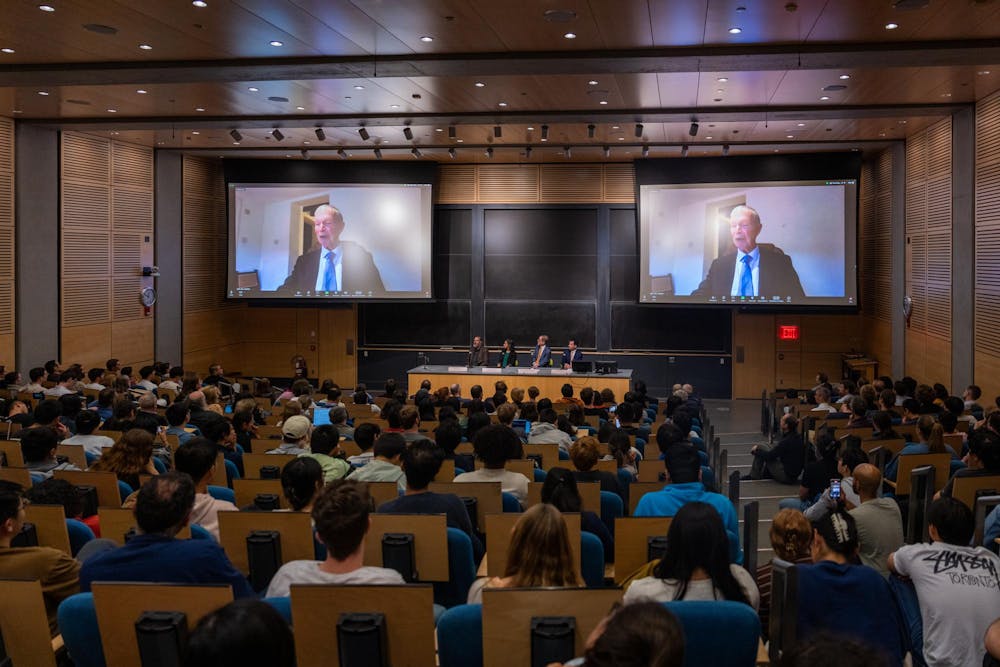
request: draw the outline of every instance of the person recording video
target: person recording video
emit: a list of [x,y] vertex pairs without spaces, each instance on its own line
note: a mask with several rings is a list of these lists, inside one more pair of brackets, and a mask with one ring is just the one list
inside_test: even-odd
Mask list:
[[748,205],[735,206],[730,215],[730,233],[735,250],[714,260],[706,277],[691,296],[774,297],[791,297],[794,302],[802,298],[805,294],[791,258],[773,244],[758,244],[757,239],[762,229],[759,213]]
[[280,287],[278,291],[349,292],[358,292],[379,294],[385,291],[380,273],[369,251],[354,242],[341,241],[340,237],[346,227],[341,211],[330,205],[324,204],[316,208],[313,217],[315,238],[319,246],[308,250],[297,259],[292,272]]

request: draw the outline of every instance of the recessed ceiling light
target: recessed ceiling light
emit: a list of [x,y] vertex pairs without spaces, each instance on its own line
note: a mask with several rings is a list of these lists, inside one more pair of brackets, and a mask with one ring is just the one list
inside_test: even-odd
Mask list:
[[305,109],[305,107],[301,106],[297,106],[296,109],[300,111],[306,110]]
[[941,97],[950,97],[953,95],[950,93],[943,93],[942,92]]
[[717,82],[723,83],[729,81],[728,77],[719,77],[718,79],[717,77]]
[[137,89],[136,92],[138,94],[147,94],[147,91],[144,89]]
[[565,39],[574,39],[578,36],[574,33],[572,32],[568,32],[563,35]]
[[[991,70],[981,70],[976,73],[979,75],[987,75],[991,74]],[[3,49],[4,52],[13,52],[13,50]]]
[[435,39],[431,36],[426,36],[426,35],[420,37],[420,41],[427,43],[433,42]]
[[907,124],[907,120],[903,119],[905,120],[902,120],[898,121],[900,125],[901,124]]
[[251,86],[247,88],[249,92],[259,92],[259,88],[257,87]]
[[108,108],[107,111],[109,113],[117,113],[117,109],[113,108]]
[[38,10],[39,9],[46,12],[54,12],[55,8],[49,5],[43,4],[38,6]]
[[739,27],[733,26],[735,27],[731,27],[728,31],[729,33],[734,35],[736,34],[740,34],[743,30]]
[[203,0],[193,0],[192,5],[199,8],[203,8],[207,7],[207,3]]
[[158,140],[157,145],[163,145],[166,143],[163,141],[159,141]]
[[882,132],[877,135],[880,137],[884,137],[887,135],[883,132]]
[[590,80],[589,82],[588,80],[588,85],[598,85],[599,82],[596,80]]
[[401,106],[397,104],[394,104],[390,105],[390,108],[395,109],[399,109],[400,107]]
[[786,138],[790,139],[794,139],[794,135],[788,134],[790,135],[786,135]]
[[797,126],[800,127],[804,127],[805,125],[805,123],[797,123]]
[[713,136],[706,136],[705,138],[706,140],[710,140],[713,139]]
[[273,47],[280,47],[284,46],[283,42],[282,42],[278,40],[273,40],[269,42],[269,45]]
[[826,101],[830,99],[830,97],[828,96],[821,96],[819,99],[822,101]]
[[474,83],[475,87],[476,87],[480,88],[485,87],[486,84],[483,82],[478,82],[478,81]]
[[719,88],[721,89],[716,89],[716,93],[724,93],[724,89],[723,89]]
[[508,105],[506,102],[502,101],[501,100],[498,104],[499,107],[507,107]]
[[548,140],[548,138],[543,136],[540,140],[542,142],[547,142]]
[[459,138],[455,141],[458,143],[464,143],[464,140],[460,138]]
[[435,128],[435,132],[443,132],[443,128]]
[[138,47],[142,50],[150,50],[154,47],[148,44],[143,43],[138,45]]
[[198,107],[194,110],[197,112],[204,112],[206,108]]
[[618,137],[619,142],[620,141],[624,141],[626,139],[623,137]]
[[598,103],[601,105],[607,105],[608,103],[608,101],[606,100],[602,100]]
[[0,53],[1,52],[8,54],[12,54],[15,53],[15,49],[5,47],[5,48],[0,49]]
[[848,74],[843,74],[839,76],[840,81],[841,80],[848,80],[852,77]]
[[12,113],[18,114],[23,113],[23,110],[19,109],[14,109],[13,108]]
[[534,126],[529,126],[525,129],[527,129],[527,131],[534,131]]
[[620,126],[618,125],[612,125],[612,129],[615,130],[619,130],[620,128]]
[[192,131],[192,135],[200,135],[200,131]]
[[890,22],[885,25],[885,29],[889,30],[893,30],[899,28],[898,24]]
[[45,91],[38,91],[38,95],[43,96],[49,96],[50,94],[49,92]]
[[310,145],[311,142],[307,140],[306,139],[303,143],[306,145]]

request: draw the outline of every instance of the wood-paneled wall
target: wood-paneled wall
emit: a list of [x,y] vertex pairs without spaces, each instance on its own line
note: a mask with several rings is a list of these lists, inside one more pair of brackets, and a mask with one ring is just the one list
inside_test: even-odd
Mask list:
[[1000,394],[1000,179],[1000,92],[978,102],[976,110],[975,214],[976,238],[974,372],[975,383],[982,387],[987,401]]
[[153,151],[148,148],[67,131],[61,135],[60,178],[60,221],[61,359],[89,366],[102,366],[109,357],[117,357],[126,365],[139,366],[153,361],[153,314],[146,314],[140,301],[141,288],[153,285],[153,278],[142,277],[142,267],[153,265]]
[[551,164],[531,165],[525,164],[445,165],[440,168],[437,203],[446,204],[479,203],[634,203],[634,170],[630,163],[617,164]]
[[892,375],[891,302],[893,266],[892,261],[892,184],[893,160],[891,150],[885,150],[863,164],[860,187],[859,228],[860,249],[859,264],[859,298],[862,310],[863,349],[866,355],[879,361],[881,374]]
[[0,117],[0,364],[13,371],[15,365],[15,298],[15,154],[14,121],[5,117]]
[[908,138],[906,146],[906,257],[905,280],[907,294],[913,299],[913,309],[909,327],[906,334],[905,373],[922,382],[951,384],[951,321],[952,309],[951,286],[952,220],[952,125],[950,117]]

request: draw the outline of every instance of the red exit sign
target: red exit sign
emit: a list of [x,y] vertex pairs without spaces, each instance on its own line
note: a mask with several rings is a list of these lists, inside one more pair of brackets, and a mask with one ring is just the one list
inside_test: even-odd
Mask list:
[[779,340],[788,341],[795,341],[799,340],[799,325],[779,325],[778,336]]

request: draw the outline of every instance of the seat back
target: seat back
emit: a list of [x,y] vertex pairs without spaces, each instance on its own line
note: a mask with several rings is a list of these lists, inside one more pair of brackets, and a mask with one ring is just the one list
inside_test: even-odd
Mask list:
[[921,466],[913,469],[910,473],[910,488],[905,539],[908,544],[919,542],[929,542],[928,521],[928,512],[933,499],[934,489],[936,482],[936,469],[932,466]]
[[989,496],[981,496],[977,498],[974,511],[975,527],[974,546],[984,546],[995,552],[997,547],[997,544],[986,544],[984,541],[985,525],[986,519],[1000,504],[1000,495],[993,495]]
[[476,568],[471,540],[468,535],[459,529],[448,527],[447,532],[447,541],[449,572],[448,580],[444,582],[434,582],[434,599],[435,603],[448,608],[464,604],[467,599],[469,590],[476,577]]
[[53,474],[53,478],[65,480],[76,486],[92,486],[96,488],[99,507],[111,507],[120,508],[123,501],[119,488],[119,481],[114,473],[102,471],[79,471],[57,470]]
[[559,449],[558,444],[552,443],[542,443],[538,444],[529,444],[523,445],[524,458],[528,458],[531,456],[540,456],[542,461],[541,468],[546,471],[559,465]]
[[[102,539],[109,539],[119,545],[124,545],[126,534],[136,528],[136,522],[133,510],[120,508],[98,508],[98,514]],[[188,539],[192,536],[190,527],[186,525],[175,537],[179,539]]]
[[897,458],[898,463],[897,474],[896,496],[908,496],[911,491],[911,474],[914,469],[925,466],[931,466],[935,468],[935,480],[932,494],[941,490],[949,478],[951,456],[945,452],[941,454],[916,454],[904,455]]
[[16,483],[26,490],[32,486],[33,480],[28,469],[21,467],[0,467],[0,480]]
[[994,496],[1000,491],[1000,475],[992,475],[988,476],[980,476],[954,477],[952,491],[952,497],[962,502],[970,509],[974,509],[977,495],[983,495],[982,491],[987,491],[986,495]]
[[612,535],[614,534],[614,529],[615,521],[624,516],[624,504],[621,498],[617,493],[606,491],[600,491],[600,517]]
[[752,577],[756,577],[759,539],[759,501],[755,500],[744,505],[743,512],[743,547],[744,559],[743,566]]
[[880,447],[891,453],[892,456],[896,456],[902,450],[906,443],[905,439],[900,438],[898,439],[873,439],[862,441],[862,448],[866,453],[870,453],[874,449]]
[[[729,601],[670,601],[662,604],[680,620],[684,636],[684,667],[699,667],[706,665],[752,666],[756,664],[761,627],[759,618],[753,608],[746,604]],[[719,628],[725,628],[725,641],[719,641]]]
[[772,663],[779,663],[783,653],[795,643],[797,632],[796,624],[798,613],[798,573],[795,564],[776,558],[772,562],[772,575],[771,608],[769,626],[769,640],[768,653]]
[[280,535],[280,564],[295,560],[313,560],[315,552],[312,524],[309,514],[295,512],[218,512],[220,543],[235,568],[245,575],[250,574],[250,562],[247,543],[247,537],[254,531],[273,531]]
[[68,461],[81,470],[86,470],[88,466],[87,456],[83,445],[65,444],[58,444],[56,451],[57,456],[67,457]]
[[106,667],[92,592],[73,595],[61,602],[57,614],[59,627],[66,649],[76,667]]
[[41,585],[37,580],[0,580],[0,598],[3,602],[0,606],[0,635],[10,661],[13,666],[28,665],[43,667],[56,667],[56,663]]
[[647,493],[660,491],[665,487],[665,482],[637,482],[630,485],[629,490],[629,516],[634,516],[636,508],[642,496]]
[[[285,465],[297,457],[293,455],[277,454],[266,454],[266,449],[259,452],[255,449],[255,454],[245,453],[243,457],[244,471],[246,479],[261,479],[261,468],[268,466],[276,466],[281,472]],[[275,441],[272,446],[272,449],[278,447],[281,441]]]
[[462,604],[446,610],[438,620],[437,629],[439,667],[483,667],[483,639],[482,604]]
[[71,545],[65,515],[65,511],[62,505],[29,505],[26,509],[26,521],[35,525],[39,546],[51,547],[62,551],[68,555],[72,554]]
[[338,664],[339,646],[337,623],[343,614],[360,613],[379,613],[384,615],[388,661],[394,667],[422,667],[435,664],[433,590],[429,584],[361,586],[313,585],[293,585],[290,594],[297,662],[298,667],[327,667]]
[[504,511],[500,482],[488,482],[440,483],[432,482],[427,489],[432,492],[453,494],[459,497],[475,497],[477,502],[475,523],[481,530],[485,525],[485,515],[491,513],[499,513]]
[[650,482],[654,482],[665,483],[666,473],[664,461],[661,459],[644,459],[638,463],[638,481],[643,483]]
[[92,586],[94,603],[106,663],[114,667],[141,667],[135,627],[136,620],[146,611],[161,611],[180,612],[185,613],[189,631],[193,629],[201,617],[231,602],[233,598],[232,589],[228,584],[195,586],[174,584],[146,584],[111,582],[95,582]]
[[615,558],[615,582],[619,584],[628,578],[635,570],[649,562],[648,553],[648,541],[650,537],[666,537],[672,518],[668,517],[628,517],[616,519],[615,524],[615,542],[614,546]]
[[[511,536],[515,525],[524,514],[507,512],[498,514],[490,514],[486,516],[485,531],[487,546],[487,576],[495,577],[503,576],[506,568]],[[577,573],[580,573],[581,561],[580,543],[581,524],[580,513],[561,513],[568,531],[573,560]]]
[[210,485],[207,487],[208,493],[215,499],[230,502],[236,505],[236,499],[235,492],[231,488],[219,486]]
[[621,600],[623,592],[619,589],[519,589],[485,588],[483,592],[482,619],[483,659],[484,667],[505,667],[509,665],[531,665],[531,627],[533,618],[548,617],[573,617],[575,621],[574,652],[562,660],[583,654],[584,643],[594,628],[610,611],[612,606]]
[[581,560],[581,577],[588,588],[600,588],[604,586],[604,551],[602,542],[598,536],[587,531],[581,531],[581,544],[580,548]]
[[74,519],[67,518],[65,521],[72,555],[75,557],[82,547],[88,542],[96,538],[91,528],[81,521]]
[[383,503],[398,498],[400,494],[398,485],[394,482],[370,482],[365,482],[368,492],[373,501],[376,508]]
[[[582,506],[581,509],[589,511],[598,512],[602,506],[602,493],[600,489],[600,482],[578,482],[577,487],[581,497]],[[541,490],[543,486],[543,482],[530,482],[528,486],[528,492],[525,503],[525,509],[541,502]]]
[[255,498],[260,494],[271,494],[278,496],[278,509],[288,509],[287,501],[284,496],[280,480],[276,479],[234,479],[233,484],[233,493],[237,507],[243,508],[254,504]]
[[4,456],[0,458],[5,459],[5,467],[19,468],[24,466],[23,454],[21,448],[20,441],[8,440],[0,440],[0,451]]
[[370,515],[370,527],[365,537],[364,565],[384,567],[382,544],[383,536],[387,534],[412,534],[415,566],[418,580],[422,582],[441,582],[448,581],[450,573],[449,567],[446,517],[442,515],[413,515],[376,513]]

